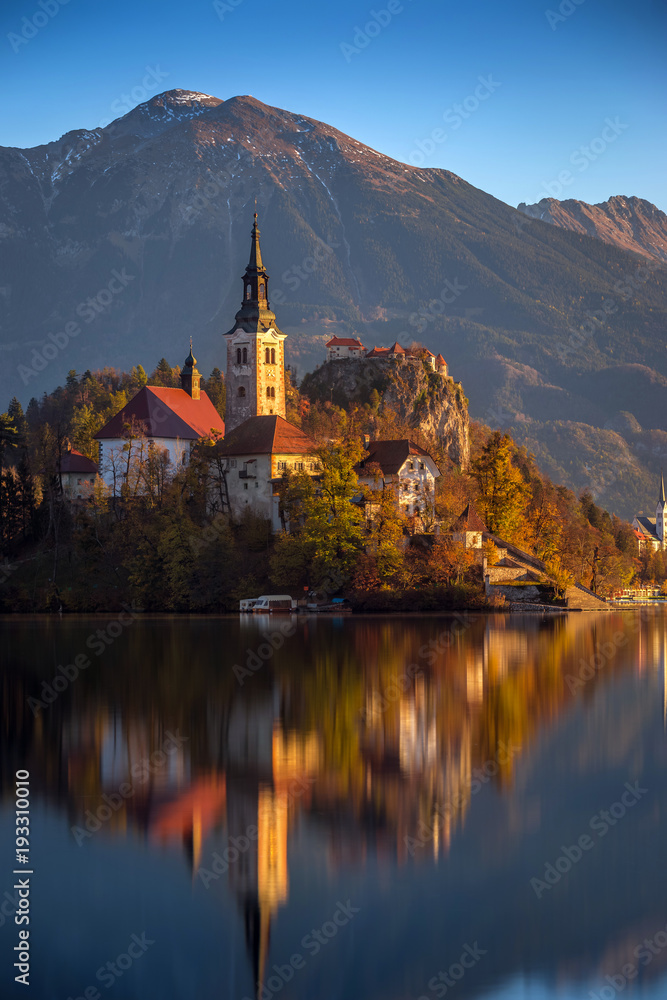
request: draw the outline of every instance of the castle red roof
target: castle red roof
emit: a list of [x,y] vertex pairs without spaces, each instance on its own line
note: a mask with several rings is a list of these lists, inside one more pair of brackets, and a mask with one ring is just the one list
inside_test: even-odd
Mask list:
[[[355,468],[358,473],[363,474],[366,467],[372,464],[378,464],[382,471],[383,475],[396,475],[410,455],[423,456],[432,459],[428,452],[408,439],[388,440],[370,441],[368,447],[368,454]],[[435,473],[439,475],[437,468]]]
[[377,357],[385,355],[389,353],[389,348],[379,347],[375,347],[367,353],[366,357],[370,358]]
[[352,338],[339,338],[335,336],[325,345],[328,349],[330,347],[339,346],[356,347],[364,350],[363,344],[358,339]]
[[436,364],[440,365],[441,364],[446,364],[446,362],[443,356],[439,353],[436,358]]
[[96,463],[75,449],[70,449],[61,457],[59,469],[61,474],[72,473],[98,473],[98,467]]
[[95,435],[95,439],[108,439],[121,438],[127,425],[134,423],[141,424],[147,437],[193,440],[209,435],[213,429],[224,434],[224,421],[203,390],[199,400],[193,399],[184,389],[145,386]]
[[251,454],[301,454],[311,452],[316,448],[316,444],[298,428],[276,414],[251,417],[232,430],[218,446],[220,454],[229,456]]

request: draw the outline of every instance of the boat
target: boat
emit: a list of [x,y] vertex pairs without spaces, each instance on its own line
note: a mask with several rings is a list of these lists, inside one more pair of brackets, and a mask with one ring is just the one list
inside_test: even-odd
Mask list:
[[252,612],[264,614],[271,613],[291,613],[297,610],[297,601],[290,596],[291,595],[263,595],[256,599],[252,608]]
[[254,607],[258,600],[258,598],[254,598],[252,599],[245,599],[240,601],[239,608],[240,613],[252,613]]

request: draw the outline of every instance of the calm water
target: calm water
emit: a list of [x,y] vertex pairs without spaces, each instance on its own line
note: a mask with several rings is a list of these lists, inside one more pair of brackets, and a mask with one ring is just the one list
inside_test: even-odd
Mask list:
[[[3,620],[0,865],[0,995],[65,1000],[69,997],[180,1000],[302,1000],[433,1000],[437,997],[541,1000],[667,994],[667,621],[662,610],[550,618],[505,616],[307,619],[125,619],[7,619]],[[30,772],[30,987],[14,984],[14,774],[20,768]]]

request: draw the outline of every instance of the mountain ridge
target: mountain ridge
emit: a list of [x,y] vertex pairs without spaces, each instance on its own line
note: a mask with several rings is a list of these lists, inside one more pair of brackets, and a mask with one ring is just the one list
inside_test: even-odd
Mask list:
[[[404,165],[321,122],[245,97],[221,99],[191,91],[166,91],[101,129],[78,131],[31,150],[0,148],[0,236],[8,263],[0,285],[0,349],[5,363],[0,370],[3,393],[23,400],[63,382],[68,370],[142,364],[150,370],[161,355],[179,363],[192,335],[203,368],[224,367],[222,335],[239,306],[252,216],[257,198],[264,257],[271,276],[269,295],[287,339],[288,361],[305,371],[324,359],[324,341],[332,334],[358,334],[368,346],[418,339],[446,357],[455,378],[462,378],[473,418],[506,426],[532,440],[546,421],[569,405],[600,428],[621,410],[598,385],[582,381],[583,375],[626,365],[642,365],[667,378],[667,360],[661,340],[667,316],[667,273],[658,265],[647,268],[645,257],[584,234],[528,217],[448,171]],[[665,425],[655,388],[647,398],[654,401],[638,422],[648,431]],[[620,484],[600,501],[628,513]],[[569,470],[566,483],[579,489],[598,479],[579,477]],[[641,474],[647,485],[654,471],[644,455]]]

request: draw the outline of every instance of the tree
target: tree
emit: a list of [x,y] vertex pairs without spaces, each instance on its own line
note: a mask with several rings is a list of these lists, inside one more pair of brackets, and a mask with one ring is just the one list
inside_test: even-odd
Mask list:
[[223,375],[219,368],[215,367],[208,378],[204,381],[204,388],[213,405],[219,414],[224,418],[226,406],[226,386]]
[[175,388],[180,386],[178,378],[181,369],[171,367],[164,357],[158,363],[150,378],[150,385]]
[[472,466],[472,473],[478,485],[480,492],[477,502],[479,512],[491,533],[512,541],[525,531],[524,517],[531,496],[529,487],[513,461],[514,444],[509,435],[494,431]]

